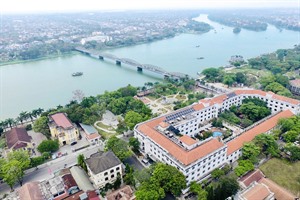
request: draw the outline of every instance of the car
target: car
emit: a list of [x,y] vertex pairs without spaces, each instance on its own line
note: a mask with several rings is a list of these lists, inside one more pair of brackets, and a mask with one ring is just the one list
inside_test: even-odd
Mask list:
[[70,144],[72,146],[78,143],[75,141]]

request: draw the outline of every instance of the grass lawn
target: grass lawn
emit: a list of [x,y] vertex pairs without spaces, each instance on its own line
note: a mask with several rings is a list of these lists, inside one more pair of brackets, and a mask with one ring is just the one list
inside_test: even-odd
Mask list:
[[4,148],[6,144],[6,142],[4,137],[0,137],[0,149]]
[[97,129],[99,134],[100,134],[103,139],[107,139],[113,136],[115,136],[119,134],[117,133],[109,133],[104,131],[97,128],[95,129]]
[[96,125],[102,128],[110,131],[114,131],[115,129],[112,127],[108,125],[106,125],[101,122],[97,122]]
[[261,166],[260,168],[266,176],[275,182],[288,190],[296,195],[300,193],[300,161],[299,161],[295,163],[289,163],[288,161],[274,158],[270,160]]
[[259,76],[258,77],[270,75],[272,74],[271,72],[266,70],[262,70],[252,69],[248,67],[242,67],[240,68],[235,68],[231,70],[227,71],[230,73],[231,72],[242,72],[247,74],[251,74],[255,76]]

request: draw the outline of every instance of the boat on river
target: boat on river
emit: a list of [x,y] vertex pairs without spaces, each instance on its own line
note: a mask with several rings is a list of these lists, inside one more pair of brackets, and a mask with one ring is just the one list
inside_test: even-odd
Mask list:
[[204,57],[199,57],[196,59],[200,60],[205,58]]
[[76,72],[71,75],[73,76],[75,77],[76,76],[82,76],[83,74],[83,72]]

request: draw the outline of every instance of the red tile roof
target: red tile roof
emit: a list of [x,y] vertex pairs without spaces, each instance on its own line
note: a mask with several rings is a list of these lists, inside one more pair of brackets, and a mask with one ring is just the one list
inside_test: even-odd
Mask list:
[[247,200],[264,200],[272,194],[269,190],[268,187],[262,184],[257,184],[243,194],[241,195]]
[[285,189],[278,185],[274,182],[271,180],[267,178],[264,178],[260,180],[259,183],[262,183],[266,185],[275,195],[275,199],[278,200],[293,200],[297,199],[297,197]]
[[78,186],[76,182],[71,174],[65,174],[67,175],[63,175],[62,178],[65,186],[65,190],[66,188],[67,190],[72,187],[77,186]]
[[[29,136],[25,128],[12,128],[10,131],[6,132],[5,136],[6,138],[7,145],[9,149],[15,145],[16,144],[17,144],[15,149],[17,149],[19,147],[24,147],[24,143],[22,146],[21,143],[22,142],[27,142],[27,143],[31,142],[31,136]],[[17,147],[18,143],[20,143],[19,146],[18,145]]]
[[197,141],[186,135],[183,135],[183,136],[179,138],[179,140],[187,145],[192,145],[196,143],[197,143]]
[[258,169],[258,170],[253,171],[248,173],[244,176],[239,179],[239,183],[240,182],[242,183],[244,187],[248,187],[250,185],[254,182],[258,182],[260,180],[265,177],[263,173]]
[[56,125],[61,127],[65,129],[73,127],[73,125],[67,116],[63,113],[56,113],[56,114],[49,116],[52,118]]
[[294,115],[290,110],[284,110],[286,111],[281,111],[281,112],[273,116],[269,119],[265,121],[251,129],[243,133],[239,136],[236,138],[232,140],[227,143],[228,146],[227,155],[229,155],[241,148],[243,148],[242,147],[244,143],[252,141],[255,137],[256,136],[262,133],[264,133],[270,130],[276,126],[278,122],[278,120],[282,118],[286,118],[290,117]]
[[289,82],[291,86],[298,87],[300,87],[300,79],[294,79],[296,80],[292,80]]
[[155,143],[159,144],[162,148],[166,149],[171,155],[185,165],[188,165],[209,154],[224,146],[224,144],[216,139],[212,139],[193,149],[189,151],[186,150],[173,142],[160,133],[154,129],[159,123],[165,120],[165,117],[161,117],[147,122],[138,126],[138,130],[152,139]]
[[18,195],[20,200],[31,200],[44,199],[44,197],[39,187],[39,182],[27,182],[29,183],[25,183],[18,191]]

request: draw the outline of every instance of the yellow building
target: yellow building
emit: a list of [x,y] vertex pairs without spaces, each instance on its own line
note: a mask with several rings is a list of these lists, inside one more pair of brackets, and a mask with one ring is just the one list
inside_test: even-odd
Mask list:
[[57,113],[53,115],[50,115],[49,120],[49,126],[52,138],[57,139],[58,139],[60,145],[72,144],[72,143],[76,142],[79,138],[79,131],[75,124],[72,123],[65,113]]
[[19,149],[31,151],[31,149],[33,149],[32,139],[31,136],[29,136],[25,128],[12,128],[11,130],[5,133],[5,136],[7,145],[7,149],[10,151],[15,150],[19,150]]

